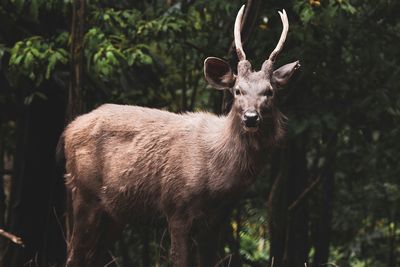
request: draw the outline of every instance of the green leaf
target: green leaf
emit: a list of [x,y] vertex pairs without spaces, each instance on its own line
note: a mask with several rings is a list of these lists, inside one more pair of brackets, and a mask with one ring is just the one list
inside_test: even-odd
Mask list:
[[34,60],[33,54],[30,52],[29,51],[26,55],[26,56],[24,60],[24,66],[25,68],[29,68],[32,64]]
[[14,55],[12,55],[17,57],[15,59],[11,64],[19,65],[21,61],[24,57],[24,55],[17,55],[19,56]]
[[50,78],[51,73],[54,69],[57,62],[57,53],[52,54],[49,58],[49,62],[47,66],[46,71],[45,78],[48,79]]
[[310,22],[309,21],[314,17],[314,12],[311,8],[311,7],[307,5],[307,6],[304,7],[306,8],[303,8],[300,14],[300,18],[302,22],[306,24]]

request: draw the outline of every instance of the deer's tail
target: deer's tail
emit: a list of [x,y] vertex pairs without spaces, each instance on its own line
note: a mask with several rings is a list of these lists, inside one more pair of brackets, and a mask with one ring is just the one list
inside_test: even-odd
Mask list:
[[71,196],[71,191],[68,185],[68,181],[66,181],[66,175],[67,177],[65,165],[66,164],[65,147],[65,132],[63,132],[58,141],[56,148],[56,163],[60,174],[60,178],[63,179],[66,186],[66,214],[65,218],[66,218],[65,224],[66,230],[66,236],[67,248],[69,251],[69,242],[71,237],[73,225],[73,214]]
[[65,136],[64,132],[63,132],[58,141],[56,148],[56,162],[59,168],[65,173],[65,165],[66,161],[64,148],[65,146]]

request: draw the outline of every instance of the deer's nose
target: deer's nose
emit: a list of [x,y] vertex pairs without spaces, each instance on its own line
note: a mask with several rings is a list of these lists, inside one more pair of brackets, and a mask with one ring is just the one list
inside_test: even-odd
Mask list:
[[258,124],[260,119],[259,114],[255,111],[246,111],[244,114],[244,122],[247,128],[248,127],[256,127]]

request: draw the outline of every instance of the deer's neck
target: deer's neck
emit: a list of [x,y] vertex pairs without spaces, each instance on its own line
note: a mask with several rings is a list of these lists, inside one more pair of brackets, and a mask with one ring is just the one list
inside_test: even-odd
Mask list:
[[211,144],[211,161],[214,168],[219,168],[227,173],[231,173],[229,176],[235,175],[244,177],[253,176],[257,171],[259,155],[262,149],[263,144],[261,135],[258,133],[251,133],[244,131],[244,130],[239,117],[235,113],[231,111],[224,119],[222,124],[214,134]]
[[258,131],[254,133],[246,132],[243,128],[239,117],[233,109],[227,116],[222,118],[223,123],[214,131],[210,135],[210,158],[209,163],[214,175],[221,177],[214,182],[214,188],[226,188],[239,187],[243,185],[249,185],[258,173],[262,164],[262,157],[261,153],[264,152],[281,140],[284,134],[284,123],[285,117],[277,110],[273,110],[269,119],[265,119]]

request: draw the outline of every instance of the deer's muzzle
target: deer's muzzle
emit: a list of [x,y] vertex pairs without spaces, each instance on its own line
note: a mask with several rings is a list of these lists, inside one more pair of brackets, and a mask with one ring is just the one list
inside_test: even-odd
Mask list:
[[260,119],[260,118],[259,114],[255,111],[247,111],[244,113],[243,120],[244,125],[248,128],[254,128],[258,127]]

